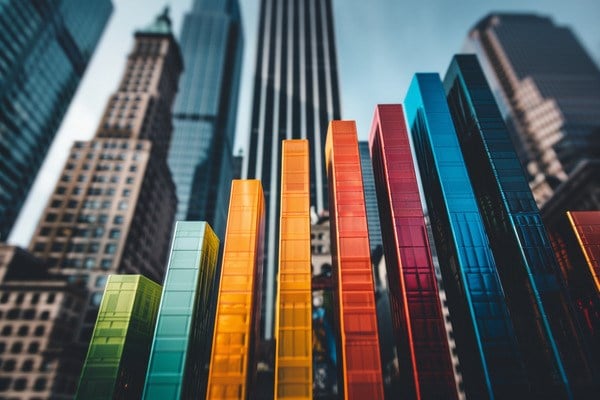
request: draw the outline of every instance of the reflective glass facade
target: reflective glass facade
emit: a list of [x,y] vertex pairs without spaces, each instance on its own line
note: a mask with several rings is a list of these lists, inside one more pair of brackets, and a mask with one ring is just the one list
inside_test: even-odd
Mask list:
[[330,120],[340,118],[340,105],[332,4],[331,0],[297,0],[291,1],[261,0],[253,99],[249,151],[245,177],[260,179],[264,189],[266,204],[264,313],[264,336],[270,340],[273,331],[275,279],[278,262],[278,240],[280,205],[279,183],[281,160],[281,141],[287,139],[308,139],[310,144],[311,205],[318,214],[327,209],[327,179],[323,157],[327,127]]
[[415,74],[405,99],[405,111],[420,172],[422,188],[430,218],[453,327],[466,395],[475,398],[504,397],[527,390],[527,378],[511,321],[494,259],[468,175],[439,74]]
[[192,11],[185,15],[181,35],[181,50],[184,61],[184,70],[179,83],[180,89],[173,108],[173,132],[169,154],[169,164],[176,187],[178,202],[176,220],[204,220],[210,223],[219,237],[224,235],[226,220],[226,207],[222,207],[228,200],[231,181],[234,177],[233,145],[243,47],[243,41],[238,0],[194,0]]
[[88,400],[140,398],[142,392],[153,333],[162,289],[160,285],[140,275],[112,275],[108,278],[86,360],[82,372],[76,399]]
[[144,390],[143,398],[147,400],[154,399],[181,399],[203,398],[205,393],[206,375],[205,366],[209,358],[212,330],[216,268],[219,245],[219,240],[206,222],[195,222],[177,221],[175,228],[169,261],[152,346]]
[[38,1],[2,0],[0,4],[0,240],[6,240],[64,116],[113,8],[111,0],[87,1],[70,0],[54,1]]
[[379,350],[379,340],[368,230],[360,160],[355,121],[334,121],[330,123],[326,141],[325,154],[329,185],[332,266],[337,288],[336,298],[338,314],[338,352],[341,356],[341,378],[337,382],[344,382],[340,391],[346,399],[384,399],[384,393]]
[[378,105],[376,109],[369,140],[372,156],[381,222],[392,312],[392,319],[399,360],[400,376],[400,395],[405,398],[457,398],[457,392],[436,279],[417,182],[402,105]]
[[576,328],[559,281],[559,270],[536,204],[491,91],[475,55],[459,55],[454,57],[444,81],[449,106],[474,191],[495,258],[497,268],[526,367],[530,386],[530,396],[548,396],[571,393],[571,386],[591,385],[591,376],[582,346],[581,335]]
[[312,399],[313,389],[312,353],[313,349],[312,330],[311,257],[311,245],[309,159],[309,144],[307,140],[285,140],[282,145],[280,240],[280,248],[275,326],[275,381],[274,398],[303,399]]
[[233,180],[231,188],[227,228],[225,237],[218,296],[208,382],[207,399],[239,398],[244,399],[264,389],[255,387],[257,370],[255,357],[260,337],[261,284],[262,277],[265,204],[261,182],[257,180]]

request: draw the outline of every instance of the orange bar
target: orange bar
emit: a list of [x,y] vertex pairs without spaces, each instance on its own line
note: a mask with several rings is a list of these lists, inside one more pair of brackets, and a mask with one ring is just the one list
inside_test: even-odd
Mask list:
[[276,341],[274,389],[275,398],[298,399],[312,399],[312,326],[311,309],[312,305],[311,284],[311,247],[309,148],[307,140],[284,140],[283,143],[282,160],[279,264],[275,324],[275,337]]
[[338,291],[339,317],[343,374],[343,392],[346,399],[374,400],[384,398],[374,291],[362,177],[355,121],[332,121],[329,126],[326,144],[326,160],[330,194],[330,218],[333,266]]
[[264,196],[260,180],[234,180],[232,184],[226,234],[224,244],[223,258],[220,281],[208,383],[207,399],[246,399],[252,391],[255,372],[251,366],[255,345],[259,339],[260,304],[261,300],[260,291],[262,280],[264,224]]

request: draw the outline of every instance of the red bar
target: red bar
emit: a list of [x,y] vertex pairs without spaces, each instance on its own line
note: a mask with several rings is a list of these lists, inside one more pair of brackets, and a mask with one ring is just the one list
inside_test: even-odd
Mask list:
[[434,267],[430,251],[423,211],[405,123],[402,105],[378,105],[376,108],[369,141],[377,194],[388,279],[394,332],[399,359],[402,398],[432,398],[457,399],[457,393],[438,290]]
[[343,391],[345,399],[375,400],[384,398],[383,383],[382,379],[377,322],[365,205],[360,160],[355,121],[332,121],[329,127],[326,146],[326,155],[330,197],[330,219],[333,265],[338,292],[339,318],[343,375]]

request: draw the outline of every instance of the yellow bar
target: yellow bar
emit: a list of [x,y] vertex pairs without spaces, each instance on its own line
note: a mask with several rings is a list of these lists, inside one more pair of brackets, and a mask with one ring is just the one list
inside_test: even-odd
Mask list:
[[220,280],[208,384],[207,399],[246,399],[250,390],[248,386],[253,380],[254,371],[250,369],[252,349],[258,340],[258,325],[260,314],[260,295],[263,261],[264,213],[264,196],[260,180],[233,180],[232,185]]
[[274,397],[284,399],[312,399],[312,318],[310,227],[310,186],[309,163],[309,145],[307,140],[285,140],[283,144],[282,157],[280,232],[278,286],[276,303],[275,332],[276,347],[275,358]]

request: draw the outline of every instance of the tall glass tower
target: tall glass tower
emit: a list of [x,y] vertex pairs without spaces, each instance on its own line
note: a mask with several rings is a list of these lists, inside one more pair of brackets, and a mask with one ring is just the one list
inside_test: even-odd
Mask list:
[[112,12],[113,6],[111,0],[85,1],[72,0],[50,1],[1,0],[0,6],[0,240],[6,240],[71,101],[88,63]]
[[279,181],[281,161],[281,141],[287,139],[308,139],[310,144],[310,183],[311,205],[317,213],[327,209],[327,177],[323,160],[327,127],[330,120],[341,118],[335,41],[331,0],[298,0],[290,1],[262,0],[261,4],[250,138],[249,155],[245,170],[248,178],[262,179],[266,205],[265,254],[265,289],[264,336],[269,339],[272,335],[274,302],[274,281],[278,256],[277,240],[279,208]]
[[570,28],[556,25],[549,17],[527,14],[498,13],[488,15],[476,24],[469,33],[466,49],[476,51],[509,127],[522,165],[526,168],[530,186],[547,223],[555,215],[562,217],[566,209],[597,209],[600,205],[600,185],[596,178],[600,171],[600,70]]
[[233,156],[233,147],[243,47],[243,39],[238,0],[194,0],[192,10],[185,15],[181,36],[181,49],[184,62],[184,72],[180,80],[180,90],[175,101],[173,113],[174,128],[168,161],[172,172],[178,198],[176,220],[204,220],[210,223],[219,237],[224,237],[226,218],[226,207],[221,206],[228,203],[230,187],[235,171]]

